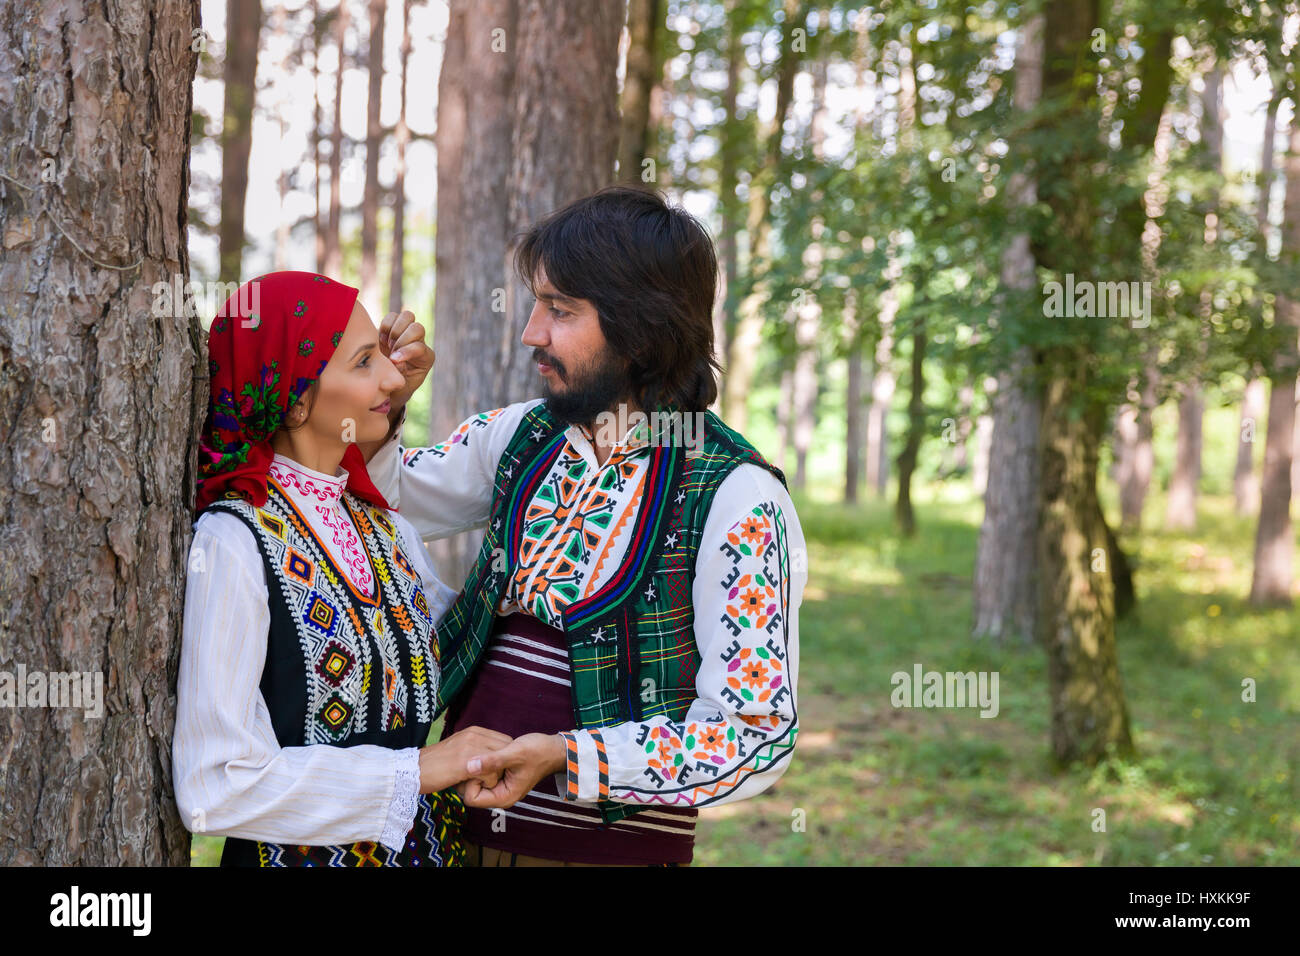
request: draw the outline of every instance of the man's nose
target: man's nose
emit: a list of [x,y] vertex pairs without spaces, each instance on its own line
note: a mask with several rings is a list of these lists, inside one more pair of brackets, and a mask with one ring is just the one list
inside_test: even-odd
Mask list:
[[520,342],[524,345],[537,348],[546,348],[549,344],[549,335],[544,310],[540,303],[537,303],[531,312]]

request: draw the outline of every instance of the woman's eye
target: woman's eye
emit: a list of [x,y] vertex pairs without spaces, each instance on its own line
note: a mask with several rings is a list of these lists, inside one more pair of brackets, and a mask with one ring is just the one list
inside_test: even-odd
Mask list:
[[368,367],[370,359],[370,353],[366,353],[362,360],[358,364],[357,368],[363,368]]

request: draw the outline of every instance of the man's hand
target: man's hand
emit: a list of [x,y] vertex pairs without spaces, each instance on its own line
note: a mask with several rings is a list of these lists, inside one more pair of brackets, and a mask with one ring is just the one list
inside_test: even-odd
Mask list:
[[476,775],[475,783],[479,786],[499,786],[499,774],[491,771],[467,771],[467,763],[474,755],[497,751],[510,745],[512,739],[508,735],[472,725],[438,742],[421,748],[419,757],[420,771],[420,793],[427,793],[443,790],[466,780],[472,773]]
[[[564,769],[566,760],[566,748],[563,738],[556,734],[531,733],[518,737],[508,746],[476,757],[468,762],[466,773],[474,776],[457,787],[467,806],[485,808],[502,808],[512,806],[530,791],[544,777]],[[493,787],[484,786],[483,778],[489,778],[494,774],[500,774],[500,781]]]
[[391,360],[404,377],[405,385],[391,396],[390,421],[395,421],[400,410],[424,381],[433,367],[435,360],[435,352],[425,344],[425,329],[416,321],[413,312],[405,311],[398,313],[388,313],[379,325],[379,341],[381,352]]

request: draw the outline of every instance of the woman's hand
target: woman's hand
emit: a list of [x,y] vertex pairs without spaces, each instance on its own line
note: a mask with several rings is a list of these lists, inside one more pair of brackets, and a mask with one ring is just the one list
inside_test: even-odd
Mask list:
[[482,786],[496,787],[501,774],[489,771],[473,775],[466,770],[470,758],[481,754],[494,752],[508,746],[513,740],[508,735],[476,726],[470,726],[445,739],[420,749],[420,793],[426,793],[444,790],[472,777]]
[[404,386],[390,397],[392,409],[389,417],[394,418],[427,377],[435,362],[435,353],[425,342],[425,329],[416,321],[413,312],[405,310],[399,313],[388,313],[379,325],[379,341],[381,352],[392,361],[405,380]]

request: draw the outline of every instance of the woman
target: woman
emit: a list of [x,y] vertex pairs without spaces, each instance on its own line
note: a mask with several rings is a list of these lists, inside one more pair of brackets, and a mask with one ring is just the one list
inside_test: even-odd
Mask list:
[[475,727],[427,747],[440,675],[434,626],[456,594],[437,579],[418,536],[373,487],[356,443],[382,439],[388,431],[389,397],[404,386],[403,376],[381,350],[377,333],[354,289],[312,273],[278,272],[248,282],[223,306],[209,333],[210,406],[201,441],[195,533],[190,555],[173,753],[176,800],[192,832],[227,836],[221,865],[445,865],[463,862],[456,834],[465,806],[451,787],[467,777],[469,757],[510,743],[509,736]]

